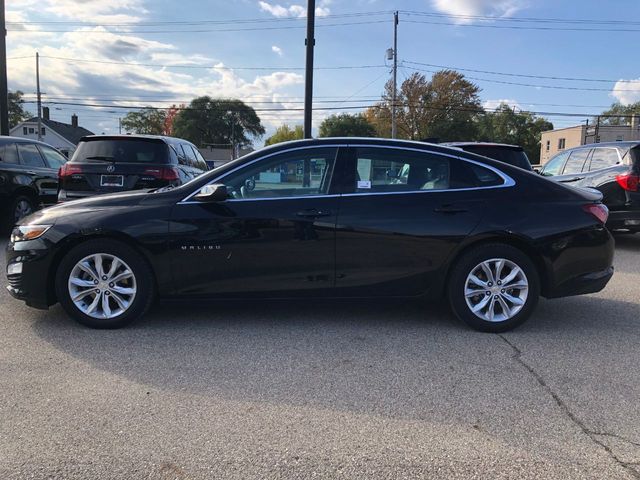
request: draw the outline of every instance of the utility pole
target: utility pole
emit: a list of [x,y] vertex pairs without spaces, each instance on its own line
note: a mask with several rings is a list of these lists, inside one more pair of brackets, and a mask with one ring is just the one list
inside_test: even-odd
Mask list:
[[38,130],[37,137],[40,142],[42,139],[42,120],[41,116],[42,112],[41,103],[41,93],[40,89],[39,68],[39,54],[40,53],[36,52],[36,71],[37,93],[37,108]]
[[0,0],[0,83],[0,135],[9,135],[8,99],[7,68],[6,45],[6,38],[5,9],[5,0]]
[[306,48],[305,84],[304,122],[304,139],[312,138],[312,110],[313,88],[314,49],[315,43],[315,38],[314,34],[315,26],[315,0],[308,0],[307,9],[307,34],[305,42]]
[[120,117],[118,118],[119,128],[119,134],[122,134],[122,118]]
[[397,136],[396,102],[397,100],[397,61],[398,57],[397,48],[397,33],[399,20],[398,15],[398,11],[394,11],[394,32],[393,55],[393,81],[392,104],[392,137],[394,140]]

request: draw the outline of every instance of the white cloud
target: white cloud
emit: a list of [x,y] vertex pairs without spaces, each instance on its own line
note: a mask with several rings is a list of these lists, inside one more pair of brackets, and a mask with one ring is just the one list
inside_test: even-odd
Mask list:
[[[307,7],[303,5],[296,4],[292,4],[288,6],[283,6],[279,4],[273,4],[262,0],[258,2],[261,10],[279,18],[291,17],[298,18],[302,18],[306,17]],[[329,15],[330,13],[329,5],[332,0],[321,0],[316,8],[315,14],[320,17]]]
[[627,105],[640,101],[640,79],[635,79],[633,80],[619,80],[614,86],[610,96],[614,98],[622,104]]
[[521,106],[516,100],[512,99],[488,99],[483,104],[483,108],[489,111],[497,109],[501,104],[505,104],[509,105],[512,109],[514,108],[518,110],[522,110]]
[[[450,15],[465,16],[490,16],[509,17],[526,6],[523,0],[431,0],[433,7],[442,12]],[[454,22],[463,24],[472,23],[478,20],[473,18],[455,18]]]
[[273,45],[271,48],[273,52],[277,54],[277,55],[282,57],[284,53],[282,49],[276,45]]

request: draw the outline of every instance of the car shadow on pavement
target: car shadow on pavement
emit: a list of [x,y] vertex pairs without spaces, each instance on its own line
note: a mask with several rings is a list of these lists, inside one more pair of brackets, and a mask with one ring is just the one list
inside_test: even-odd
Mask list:
[[[206,305],[165,304],[156,307],[140,322],[128,328],[108,331],[86,329],[68,319],[60,307],[54,307],[32,325],[38,336],[63,353],[95,368],[139,384],[141,389],[163,394],[178,392],[217,397],[239,402],[264,401],[279,405],[311,406],[405,418],[446,417],[451,410],[473,422],[478,415],[497,409],[512,409],[520,402],[531,402],[527,398],[529,385],[509,346],[497,336],[475,332],[452,320],[446,305],[415,302],[315,301],[223,302]],[[530,336],[564,335],[567,342],[582,341],[585,336],[597,336],[604,330],[632,328],[627,321],[638,305],[593,297],[577,297],[552,302],[542,300],[537,314],[516,332]],[[513,388],[521,382],[524,388]]]

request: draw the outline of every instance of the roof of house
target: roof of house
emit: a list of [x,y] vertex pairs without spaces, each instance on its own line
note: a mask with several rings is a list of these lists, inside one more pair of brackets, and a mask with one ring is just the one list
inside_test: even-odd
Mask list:
[[[94,135],[94,133],[83,127],[74,127],[73,125],[43,118],[41,120],[42,124],[51,129],[64,138],[75,145],[77,145],[82,137],[89,135]],[[30,123],[37,122],[37,116],[25,121]]]

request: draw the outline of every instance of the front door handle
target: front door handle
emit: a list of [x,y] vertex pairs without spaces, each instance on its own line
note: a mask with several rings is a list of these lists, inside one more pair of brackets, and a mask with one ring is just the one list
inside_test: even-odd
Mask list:
[[453,205],[444,205],[434,209],[434,212],[438,213],[451,214],[464,213],[468,212],[468,209],[457,207]]
[[586,177],[582,176],[583,177],[577,176],[579,177],[574,177],[569,179],[563,180],[561,180],[561,183],[566,183],[578,181],[583,179]]
[[323,211],[315,209],[306,209],[308,210],[303,210],[296,213],[297,217],[308,218],[313,218],[326,217],[331,215],[331,211]]

